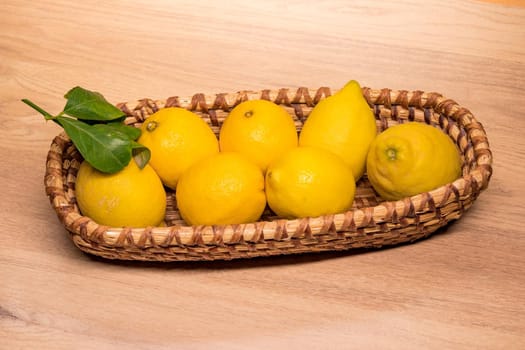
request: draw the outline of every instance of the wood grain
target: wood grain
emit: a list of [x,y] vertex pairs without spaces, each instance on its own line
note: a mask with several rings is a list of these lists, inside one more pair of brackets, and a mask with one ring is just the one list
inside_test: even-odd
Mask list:
[[[289,349],[520,349],[525,348],[525,219],[523,166],[525,159],[523,104],[525,93],[525,11],[518,2],[456,1],[375,1],[304,1],[225,2],[155,1],[71,2],[48,0],[39,2],[7,0],[0,3],[0,127],[3,195],[0,208],[0,338],[5,349],[119,349],[208,349],[282,348]],[[112,102],[131,101],[145,97],[162,98],[199,92],[210,94],[250,89],[327,85],[337,88],[353,77],[367,87],[438,91],[469,108],[485,126],[494,156],[494,173],[489,187],[462,219],[424,241],[389,249],[255,259],[230,262],[154,264],[110,262],[87,256],[75,248],[49,205],[43,189],[44,164],[48,146],[59,129],[19,102],[28,97],[53,113],[63,107],[62,95],[75,84],[100,91]]]
[[480,0],[483,1],[490,2],[508,6],[519,6],[524,7],[525,5],[525,1],[521,0]]

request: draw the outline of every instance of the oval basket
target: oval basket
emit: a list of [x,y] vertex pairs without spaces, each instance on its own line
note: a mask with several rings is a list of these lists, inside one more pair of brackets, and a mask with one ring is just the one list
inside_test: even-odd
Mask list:
[[[82,157],[64,133],[59,134],[52,142],[47,158],[45,180],[46,192],[59,219],[69,232],[74,243],[82,251],[109,259],[163,261],[225,260],[287,254],[346,250],[356,248],[375,248],[415,241],[428,236],[451,221],[459,219],[488,185],[492,172],[492,156],[485,131],[470,111],[438,93],[400,90],[363,88],[363,93],[375,115],[379,131],[403,122],[416,121],[438,127],[455,141],[462,154],[462,177],[437,189],[393,202],[385,201],[374,192],[365,175],[358,183],[353,208],[349,211],[333,215],[287,220],[275,216],[270,210],[266,210],[258,222],[239,225],[211,226],[187,226],[179,216],[172,191],[167,190],[166,226],[141,228],[117,228],[100,225],[80,213],[75,200],[75,179]],[[197,94],[186,98],[176,96],[161,100],[144,99],[131,103],[123,103],[116,105],[127,114],[126,123],[138,126],[152,113],[163,107],[183,107],[196,113],[208,123],[217,135],[224,119],[233,106],[250,99],[267,99],[283,106],[292,116],[299,132],[312,108],[322,99],[332,94],[331,88],[325,87],[313,89],[303,88],[249,91],[211,95]]]

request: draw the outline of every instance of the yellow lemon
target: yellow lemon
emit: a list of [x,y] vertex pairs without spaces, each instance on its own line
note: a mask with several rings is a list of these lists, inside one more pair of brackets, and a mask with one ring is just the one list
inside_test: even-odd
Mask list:
[[264,171],[272,160],[284,151],[298,145],[298,137],[296,128],[293,119],[284,108],[270,101],[264,100],[249,100],[241,103],[235,107],[225,119],[220,131],[219,136],[220,147],[221,151],[229,151],[238,152],[245,155],[259,166]]
[[313,108],[304,124],[299,137],[299,145],[319,147],[333,152],[341,157],[351,168],[356,181],[363,175],[366,165],[366,157],[370,144],[377,134],[375,118],[361,91],[361,86],[353,79],[335,94],[321,101]]
[[137,141],[151,150],[151,158],[149,162],[166,186],[175,190],[179,176],[195,162],[208,156],[219,152],[218,140],[214,133],[207,123],[196,114],[181,108],[171,107],[161,109],[146,119],[141,127],[141,135]]
[[308,147],[297,147],[285,153],[269,166],[265,177],[268,206],[278,215],[285,218],[309,217],[338,213],[350,209],[355,195],[355,181],[351,170],[339,156],[320,148]]
[[378,135],[371,145],[367,160],[367,175],[374,189],[386,200],[397,200],[409,196],[429,191],[454,180],[461,176],[461,158],[457,147],[445,133],[436,128],[426,124],[417,122],[411,122],[390,127]]
[[133,160],[121,171],[110,174],[101,172],[95,169],[86,161],[82,163],[77,174],[75,189],[77,203],[81,212],[100,224],[115,227],[138,227],[157,226],[163,221],[166,208],[166,194],[160,179],[153,169],[148,164],[141,170]]
[[264,211],[266,203],[264,188],[264,177],[259,167],[240,154],[231,152],[222,152],[197,162],[182,175],[176,188],[176,203],[182,217],[189,225],[215,225],[238,224],[257,221]]

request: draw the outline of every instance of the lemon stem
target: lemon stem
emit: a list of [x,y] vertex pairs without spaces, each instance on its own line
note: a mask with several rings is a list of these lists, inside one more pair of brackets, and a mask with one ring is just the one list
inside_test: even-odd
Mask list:
[[250,110],[246,112],[245,111],[244,115],[247,119],[248,118],[252,117],[254,113],[252,112],[254,111]]
[[154,131],[157,128],[158,124],[156,121],[149,121],[146,126],[146,130],[150,132]]
[[394,148],[388,148],[386,151],[387,158],[390,160],[396,160],[397,158],[397,150]]

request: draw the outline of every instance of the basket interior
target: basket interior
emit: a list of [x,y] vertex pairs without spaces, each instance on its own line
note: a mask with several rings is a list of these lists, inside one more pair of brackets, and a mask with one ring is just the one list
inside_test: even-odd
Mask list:
[[[365,88],[363,92],[374,114],[379,133],[389,127],[411,121],[421,122],[437,127],[447,134],[459,148],[461,154],[463,174],[468,174],[478,167],[477,158],[474,153],[473,139],[461,125],[461,117],[466,114],[470,114],[466,109],[460,109],[453,113],[447,112],[447,106],[457,106],[453,100],[445,100],[440,109],[436,109],[432,101],[442,96],[438,94],[424,94],[420,92],[401,91],[392,98],[391,90],[385,89],[376,92],[376,96],[371,96],[375,91]],[[202,94],[196,94],[189,100],[183,100],[177,97],[173,97],[163,101],[157,101],[149,99],[140,100],[132,107],[128,104],[121,104],[117,105],[127,114],[126,123],[139,127],[147,117],[159,109],[165,107],[184,107],[199,115],[212,129],[217,136],[224,120],[233,107],[246,99],[262,98],[270,100],[280,105],[288,111],[295,123],[298,134],[310,112],[317,102],[332,94],[329,88],[320,88],[313,97],[309,95],[309,90],[300,88],[295,96],[290,98],[288,89],[282,89],[277,92],[265,91],[259,94],[246,92],[237,93],[234,97],[224,94],[212,96],[206,96]],[[78,168],[82,158],[72,144],[66,151],[64,165],[64,182],[68,200],[77,209],[74,194],[74,182]],[[356,194],[352,209],[359,209],[376,206],[385,201],[374,191],[365,174],[357,183]],[[173,190],[166,188],[167,196],[166,225],[186,225],[180,216],[176,206],[175,195]],[[269,221],[281,219],[267,207],[260,220]]]

